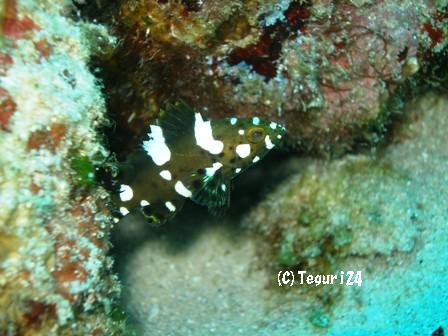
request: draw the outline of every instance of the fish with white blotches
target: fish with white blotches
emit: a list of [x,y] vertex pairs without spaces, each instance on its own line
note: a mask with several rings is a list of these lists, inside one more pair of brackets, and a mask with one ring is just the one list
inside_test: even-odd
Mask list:
[[229,205],[232,179],[260,160],[281,141],[286,131],[284,125],[271,121],[265,121],[258,117],[243,119],[235,117],[216,120],[207,120],[199,113],[195,112],[183,102],[179,102],[174,105],[169,105],[154,125],[150,125],[148,136],[138,151],[130,156],[120,173],[117,196],[118,208],[122,217],[138,209],[150,224],[159,225],[171,219],[182,207],[187,199],[208,207],[214,213],[222,213]]

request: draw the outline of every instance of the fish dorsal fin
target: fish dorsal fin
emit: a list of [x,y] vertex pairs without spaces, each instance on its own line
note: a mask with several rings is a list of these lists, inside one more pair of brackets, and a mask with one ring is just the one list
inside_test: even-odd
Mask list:
[[194,127],[195,118],[195,114],[194,110],[190,107],[183,101],[178,101],[177,103],[171,104],[166,105],[161,115],[157,120],[156,124],[162,128],[163,132],[165,138],[167,143],[171,143],[175,139],[182,135],[189,134],[193,131]]
[[198,204],[208,207],[209,211],[216,215],[222,215],[229,206],[230,202],[230,190],[231,186],[230,181],[225,181],[222,176],[221,172],[217,172],[212,176],[205,175],[202,180],[203,184],[201,188],[194,192],[193,195],[192,200]]

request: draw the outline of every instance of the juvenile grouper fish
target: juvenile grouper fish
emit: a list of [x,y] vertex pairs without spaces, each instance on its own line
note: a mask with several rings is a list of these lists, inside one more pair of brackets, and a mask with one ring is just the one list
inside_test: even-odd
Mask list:
[[148,137],[139,150],[130,157],[120,173],[117,198],[120,213],[124,216],[138,208],[148,222],[155,225],[160,225],[171,219],[182,207],[187,198],[201,205],[207,206],[212,213],[222,213],[229,205],[231,186],[231,180],[253,164],[261,159],[280,142],[285,133],[285,127],[275,122],[261,120],[258,116],[248,119],[241,119],[234,117],[210,121],[203,118],[200,113],[196,113],[182,101],[173,105],[169,105],[154,126],[150,125]]

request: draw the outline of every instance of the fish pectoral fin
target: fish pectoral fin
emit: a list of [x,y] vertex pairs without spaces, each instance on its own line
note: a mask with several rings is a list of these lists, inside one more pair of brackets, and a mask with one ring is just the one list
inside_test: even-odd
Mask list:
[[214,214],[219,216],[224,214],[230,203],[230,199],[231,185],[230,181],[225,181],[220,174],[216,174],[216,175],[212,177],[208,177],[204,178],[204,182],[202,187],[193,193],[192,200],[196,203],[200,205],[207,206],[210,212]]

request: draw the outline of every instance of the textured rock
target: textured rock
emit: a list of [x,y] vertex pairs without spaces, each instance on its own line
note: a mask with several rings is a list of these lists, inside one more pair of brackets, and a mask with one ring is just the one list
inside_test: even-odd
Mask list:
[[425,63],[430,50],[440,50],[446,42],[443,28],[444,16],[439,14],[432,1],[352,1],[279,1],[261,0],[244,2],[238,1],[179,1],[125,1],[115,14],[114,26],[120,39],[120,47],[110,60],[104,75],[111,98],[110,106],[118,121],[117,132],[111,141],[113,148],[120,153],[134,148],[145,130],[140,125],[146,125],[157,116],[164,103],[182,98],[197,110],[210,117],[260,115],[267,119],[280,120],[288,126],[290,143],[303,150],[343,153],[359,142],[375,143],[379,141],[388,123],[391,107],[388,100],[395,97],[395,90]]
[[0,335],[103,335],[120,334],[122,321],[114,321],[109,313],[115,306],[119,291],[118,283],[111,271],[112,260],[106,255],[109,247],[108,239],[111,222],[105,203],[108,193],[95,183],[85,183],[95,180],[96,168],[103,164],[109,153],[101,143],[98,128],[106,123],[104,101],[97,81],[88,68],[88,63],[94,49],[89,46],[114,42],[103,26],[74,21],[66,16],[73,8],[70,1],[7,1],[3,2],[0,89]]

